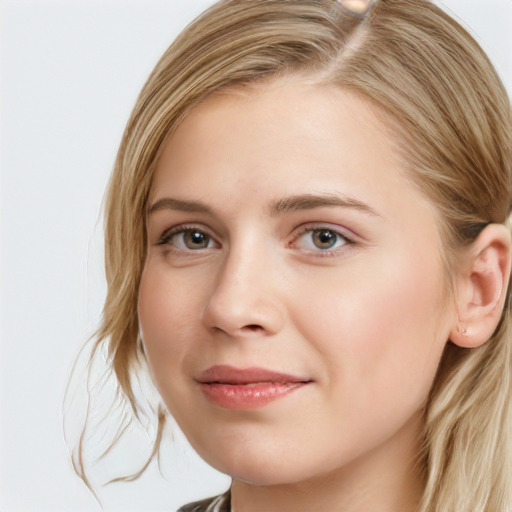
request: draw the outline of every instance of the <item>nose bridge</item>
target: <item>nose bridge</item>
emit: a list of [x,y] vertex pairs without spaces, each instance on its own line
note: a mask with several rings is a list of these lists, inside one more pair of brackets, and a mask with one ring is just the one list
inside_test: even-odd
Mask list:
[[208,327],[223,331],[233,336],[249,333],[271,334],[277,332],[281,328],[283,321],[283,306],[279,304],[277,283],[274,278],[275,266],[273,261],[271,248],[263,242],[259,241],[254,237],[246,236],[242,239],[230,246],[226,254],[204,312],[204,319]]

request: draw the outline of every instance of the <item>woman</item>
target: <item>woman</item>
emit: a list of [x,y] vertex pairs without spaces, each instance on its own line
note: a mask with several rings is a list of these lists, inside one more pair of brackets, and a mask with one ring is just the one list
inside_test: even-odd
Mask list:
[[510,273],[511,123],[510,104],[502,84],[482,50],[459,25],[428,0],[335,1],[331,0],[235,0],[219,2],[186,29],[160,60],[141,93],[126,130],[109,187],[106,206],[106,265],[108,292],[97,348],[105,342],[121,389],[138,413],[131,382],[141,362],[147,361],[161,400],[156,455],[167,414],[172,414],[197,452],[210,464],[234,479],[225,496],[186,506],[182,510],[285,511],[505,511],[511,506],[509,281]]

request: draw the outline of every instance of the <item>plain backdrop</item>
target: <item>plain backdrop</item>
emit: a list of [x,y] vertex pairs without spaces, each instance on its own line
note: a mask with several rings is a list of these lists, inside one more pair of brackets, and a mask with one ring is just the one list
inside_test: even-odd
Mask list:
[[[61,429],[61,404],[69,373],[77,352],[98,324],[105,291],[102,269],[102,231],[100,213],[103,193],[126,120],[140,89],[154,64],[182,27],[213,2],[206,0],[5,0],[0,2],[0,233],[1,239],[0,254],[0,512],[100,511],[100,507],[73,472]],[[134,511],[174,511],[182,503],[224,491],[230,480],[204,465],[179,437],[163,479],[154,467],[137,483],[114,484],[102,490],[105,510]],[[512,92],[512,0],[446,0],[442,3],[464,20],[493,59],[508,89]]]

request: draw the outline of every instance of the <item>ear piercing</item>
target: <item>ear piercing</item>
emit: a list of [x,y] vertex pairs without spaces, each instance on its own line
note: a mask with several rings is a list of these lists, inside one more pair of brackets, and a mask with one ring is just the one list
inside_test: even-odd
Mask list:
[[458,329],[460,333],[464,336],[467,335],[467,328],[459,324]]
[[363,18],[367,16],[370,12],[376,3],[376,0],[335,0],[335,2],[341,9],[344,13],[351,16]]

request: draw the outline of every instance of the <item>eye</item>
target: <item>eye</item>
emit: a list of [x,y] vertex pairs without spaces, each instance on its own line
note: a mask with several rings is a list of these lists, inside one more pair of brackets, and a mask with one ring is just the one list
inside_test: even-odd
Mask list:
[[299,236],[295,244],[297,248],[312,251],[318,250],[327,252],[334,250],[352,242],[349,239],[340,233],[332,229],[326,228],[312,229],[307,227]]
[[163,245],[168,244],[181,251],[193,251],[212,248],[216,247],[216,245],[212,238],[201,230],[192,228],[180,228],[182,229],[168,231],[164,232],[159,242],[159,245]]

